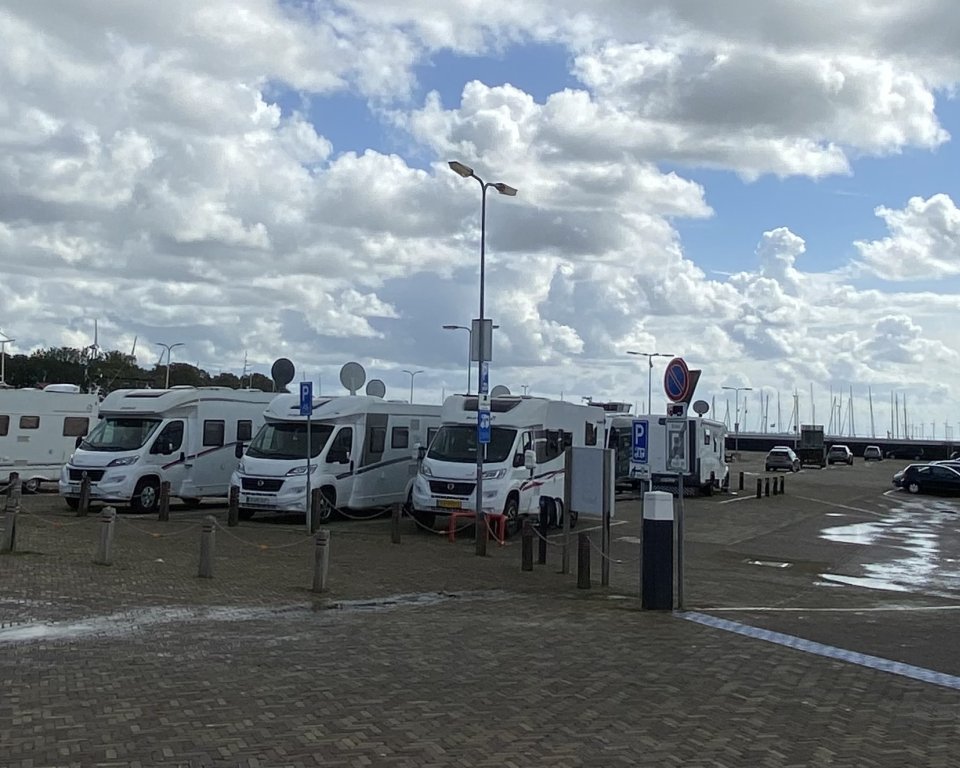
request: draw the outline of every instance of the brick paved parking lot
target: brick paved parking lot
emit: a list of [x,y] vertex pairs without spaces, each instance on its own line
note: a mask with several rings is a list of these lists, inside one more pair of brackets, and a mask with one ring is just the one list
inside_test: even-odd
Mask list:
[[[196,578],[201,518],[210,512],[225,522],[225,507],[173,511],[169,523],[123,514],[116,524],[114,566],[93,565],[98,518],[76,518],[52,495],[26,497],[18,528],[19,554],[0,557],[0,766],[540,766],[688,765],[693,766],[960,766],[958,692],[948,684],[933,684],[686,621],[682,616],[638,611],[639,504],[618,504],[610,590],[595,586],[577,591],[575,575],[558,575],[559,552],[551,545],[549,564],[521,573],[518,541],[476,558],[468,530],[454,544],[404,523],[402,544],[391,545],[388,519],[332,523],[331,591],[311,594],[313,543],[293,521],[256,520],[217,530],[215,578]],[[728,495],[686,501],[686,607],[704,614],[959,676],[953,656],[960,541],[954,502],[886,495],[894,462],[788,474],[786,496],[757,499]],[[760,469],[755,456],[732,471]]]

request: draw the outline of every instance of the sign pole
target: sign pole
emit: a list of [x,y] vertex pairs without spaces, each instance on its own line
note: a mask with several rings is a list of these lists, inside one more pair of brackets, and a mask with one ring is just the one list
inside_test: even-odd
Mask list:
[[611,492],[612,472],[612,451],[604,449],[603,472],[602,517],[601,544],[602,555],[601,562],[601,586],[609,586],[610,576],[610,529],[611,507],[613,500]]
[[[567,575],[570,571],[570,528],[572,492],[573,453],[572,448],[565,448],[564,453],[564,464],[565,468],[564,479],[563,524],[562,564],[561,573]],[[561,429],[559,438],[562,446],[564,439],[564,433]]]
[[677,600],[678,610],[684,611],[684,481],[683,476],[681,473],[678,477],[678,505],[676,519],[676,534],[677,540],[676,544],[677,580]]
[[313,404],[313,381],[301,381],[300,386],[300,415],[306,416],[306,444],[305,453],[306,457],[305,518],[306,532],[312,535],[312,517],[311,502],[312,498],[311,479],[311,419]]

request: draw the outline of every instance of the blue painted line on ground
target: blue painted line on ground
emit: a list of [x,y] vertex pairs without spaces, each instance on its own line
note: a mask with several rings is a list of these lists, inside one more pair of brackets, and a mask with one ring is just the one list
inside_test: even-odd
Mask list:
[[865,667],[960,691],[960,677],[892,660],[835,647],[774,631],[763,629],[697,612],[676,612],[678,617],[706,626],[769,642],[805,652]]

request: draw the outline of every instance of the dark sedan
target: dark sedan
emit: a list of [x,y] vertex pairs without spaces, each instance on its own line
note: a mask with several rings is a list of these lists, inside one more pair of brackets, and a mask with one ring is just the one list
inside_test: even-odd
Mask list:
[[914,464],[905,468],[898,479],[895,475],[894,483],[912,494],[924,493],[929,494],[937,494],[960,495],[960,469],[945,465],[918,465]]

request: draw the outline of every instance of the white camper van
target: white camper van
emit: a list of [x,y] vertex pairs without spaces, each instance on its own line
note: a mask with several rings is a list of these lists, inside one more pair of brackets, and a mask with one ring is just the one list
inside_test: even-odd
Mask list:
[[668,448],[686,453],[688,469],[683,480],[685,488],[697,488],[708,494],[716,490],[727,487],[729,479],[724,449],[727,427],[721,422],[695,417],[687,417],[684,444],[668,447],[668,433],[667,418],[663,415],[652,414],[634,416],[633,423],[640,422],[645,436],[645,451],[641,451],[641,456],[631,457],[630,474],[633,479],[656,486],[675,486],[677,474],[669,468]]
[[228,493],[230,476],[236,466],[235,443],[249,440],[263,422],[263,412],[275,394],[249,389],[237,390],[221,387],[176,386],[169,389],[118,390],[109,394],[100,405],[100,420],[78,447],[60,474],[59,491],[71,508],[77,508],[83,473],[91,479],[91,499],[129,504],[137,512],[156,511],[161,481],[170,481],[170,495],[190,504],[196,504],[201,497],[226,497]]
[[74,450],[77,437],[86,435],[97,418],[99,398],[96,394],[82,393],[79,386],[70,384],[51,384],[42,389],[28,388],[21,389],[0,388],[0,483],[7,484],[11,472],[18,472],[25,491],[36,492],[43,482],[56,482],[66,461]]
[[[310,473],[311,489],[319,488],[326,500],[321,513],[322,520],[330,519],[334,509],[367,510],[405,501],[416,473],[418,445],[426,446],[440,425],[440,406],[421,405],[387,401],[367,396],[315,397],[310,422]],[[307,464],[307,419],[299,414],[299,395],[281,394],[271,402],[264,414],[265,422],[247,448],[230,483],[240,488],[240,516],[247,520],[259,511],[305,513],[307,508],[306,484]]]
[[[504,513],[509,527],[517,528],[521,516],[539,513],[540,498],[544,496],[554,522],[561,522],[565,470],[564,449],[569,446],[596,446],[599,450],[605,446],[605,418],[602,408],[534,397],[507,396],[491,398],[491,438],[484,461],[482,506],[485,513]],[[461,510],[476,510],[477,396],[453,395],[444,401],[441,427],[423,459],[411,497],[412,513],[419,522],[430,527],[438,516]],[[532,470],[525,466],[525,451],[535,451],[536,461]]]

